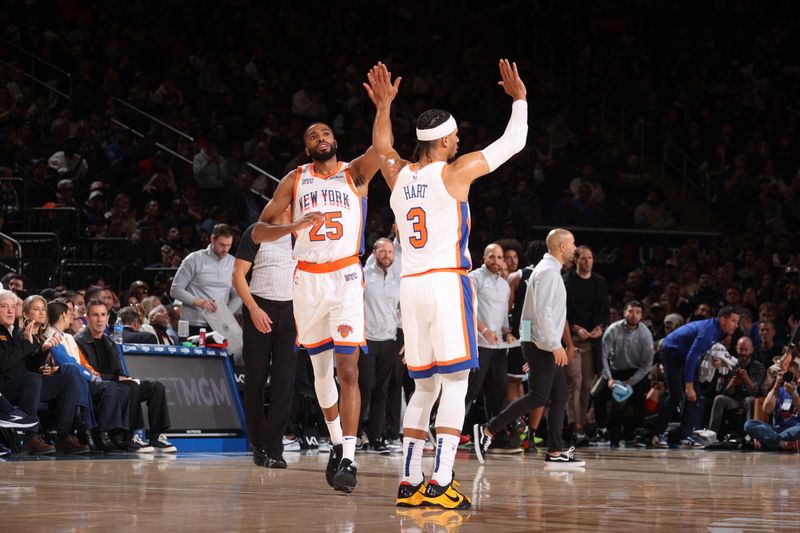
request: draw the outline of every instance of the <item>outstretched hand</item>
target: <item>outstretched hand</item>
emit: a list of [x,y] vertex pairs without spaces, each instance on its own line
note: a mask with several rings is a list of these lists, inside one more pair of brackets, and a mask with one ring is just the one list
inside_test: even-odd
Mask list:
[[505,92],[515,100],[525,100],[527,92],[524,84],[519,75],[516,63],[502,58],[499,62],[499,67],[501,78],[497,85],[502,86]]
[[398,77],[392,83],[391,78],[391,73],[383,63],[380,62],[371,68],[367,75],[368,83],[362,84],[366,90],[369,97],[376,107],[385,106],[389,105],[397,95],[402,77]]

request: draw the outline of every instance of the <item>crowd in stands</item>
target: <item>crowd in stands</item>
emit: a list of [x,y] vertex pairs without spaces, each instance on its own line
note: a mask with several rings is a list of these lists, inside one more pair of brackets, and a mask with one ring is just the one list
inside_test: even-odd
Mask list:
[[[523,244],[545,237],[541,226],[570,226],[582,244],[581,227],[677,229],[695,200],[675,208],[653,163],[667,139],[678,146],[697,164],[689,170],[709,183],[709,200],[719,236],[703,240],[689,237],[672,249],[662,247],[621,275],[594,266],[608,281],[608,318],[604,328],[622,318],[630,301],[641,302],[642,318],[656,344],[678,325],[714,316],[724,306],[741,308],[741,328],[713,349],[702,369],[704,419],[694,426],[714,430],[722,442],[725,433],[741,432],[744,419],[768,419],[784,402],[774,365],[800,316],[800,263],[796,227],[800,219],[800,140],[797,93],[800,72],[792,52],[798,38],[790,3],[741,11],[724,6],[691,8],[713,16],[714,25],[655,2],[643,9],[510,6],[516,21],[507,31],[519,41],[528,38],[549,53],[534,53],[532,43],[510,51],[483,25],[504,23],[510,13],[497,6],[474,13],[449,13],[454,24],[435,28],[419,11],[445,8],[437,3],[415,2],[409,8],[358,2],[320,8],[312,18],[287,1],[270,6],[242,0],[217,4],[198,17],[196,2],[124,3],[97,9],[70,2],[21,5],[0,10],[0,50],[6,62],[0,66],[0,178],[23,177],[23,186],[0,180],[0,232],[25,231],[24,210],[33,207],[74,207],[80,214],[83,237],[119,237],[133,242],[122,263],[136,266],[129,279],[93,279],[72,287],[26,286],[24,275],[8,275],[1,283],[24,300],[37,292],[49,302],[63,300],[75,305],[74,334],[87,322],[85,292],[100,284],[112,324],[118,315],[131,330],[150,326],[155,339],[174,336],[181,308],[168,297],[169,279],[140,281],[142,266],[177,268],[189,252],[207,247],[214,225],[224,222],[241,231],[255,221],[277,183],[264,172],[280,178],[304,161],[301,131],[315,119],[332,124],[342,159],[362,152],[370,142],[371,108],[361,85],[368,67],[381,58],[404,80],[393,118],[399,153],[410,153],[415,116],[430,106],[451,110],[459,123],[460,153],[481,148],[506,121],[507,105],[491,74],[498,54],[517,55],[529,92],[531,128],[526,148],[501,170],[476,183],[472,190],[472,254],[476,264],[486,243],[513,238]],[[634,110],[634,128],[645,136],[645,154],[606,130],[597,95],[611,94]],[[16,45],[72,73],[69,101],[28,78]],[[392,231],[387,187],[377,178],[372,186],[366,232],[369,244]],[[64,90],[59,73],[40,66],[36,75]],[[125,101],[186,134],[181,136],[121,102]],[[660,397],[657,365],[648,399],[657,403]],[[416,59],[409,59],[407,34],[417,34]],[[92,251],[98,260],[115,255],[99,245]],[[539,259],[518,257],[520,268]],[[594,372],[603,369],[598,351]],[[569,421],[580,442],[584,434]]]

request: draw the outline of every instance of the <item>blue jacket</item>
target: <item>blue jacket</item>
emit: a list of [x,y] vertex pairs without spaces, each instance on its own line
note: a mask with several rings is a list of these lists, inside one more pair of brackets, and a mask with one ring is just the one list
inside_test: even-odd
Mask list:
[[684,359],[684,381],[687,383],[695,381],[697,366],[700,359],[711,347],[715,343],[722,339],[725,335],[719,324],[719,319],[713,318],[688,323],[671,332],[662,342],[662,350],[665,356],[674,359]]

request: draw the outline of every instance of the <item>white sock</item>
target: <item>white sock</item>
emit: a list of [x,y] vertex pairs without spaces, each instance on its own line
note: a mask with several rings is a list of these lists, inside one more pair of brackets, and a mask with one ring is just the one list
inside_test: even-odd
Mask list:
[[402,481],[416,486],[421,483],[424,479],[422,471],[422,458],[425,440],[407,437],[403,437],[403,472]]
[[435,464],[432,480],[441,486],[446,486],[451,482],[453,477],[452,470],[458,445],[460,440],[458,436],[441,433],[437,435],[437,446]]
[[342,444],[343,440],[343,435],[341,426],[340,417],[338,416],[332,421],[325,420],[329,432],[332,445]]
[[355,451],[357,439],[355,436],[344,436],[342,443],[343,448],[342,459],[349,459],[355,463]]

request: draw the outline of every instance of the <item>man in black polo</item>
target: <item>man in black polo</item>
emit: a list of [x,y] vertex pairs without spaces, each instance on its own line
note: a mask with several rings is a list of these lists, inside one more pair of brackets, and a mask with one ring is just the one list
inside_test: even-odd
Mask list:
[[150,431],[150,444],[158,453],[176,453],[176,448],[166,440],[162,433],[170,427],[169,415],[164,386],[161,383],[135,379],[125,374],[122,368],[117,347],[113,340],[104,333],[109,319],[108,308],[102,301],[94,300],[87,303],[87,327],[75,335],[75,339],[91,366],[100,373],[103,379],[117,381],[120,385],[120,396],[123,410],[128,413],[128,428],[123,438],[127,449],[132,452],[143,451],[136,446],[132,446],[133,431],[144,428],[144,423],[141,402],[147,402]]

